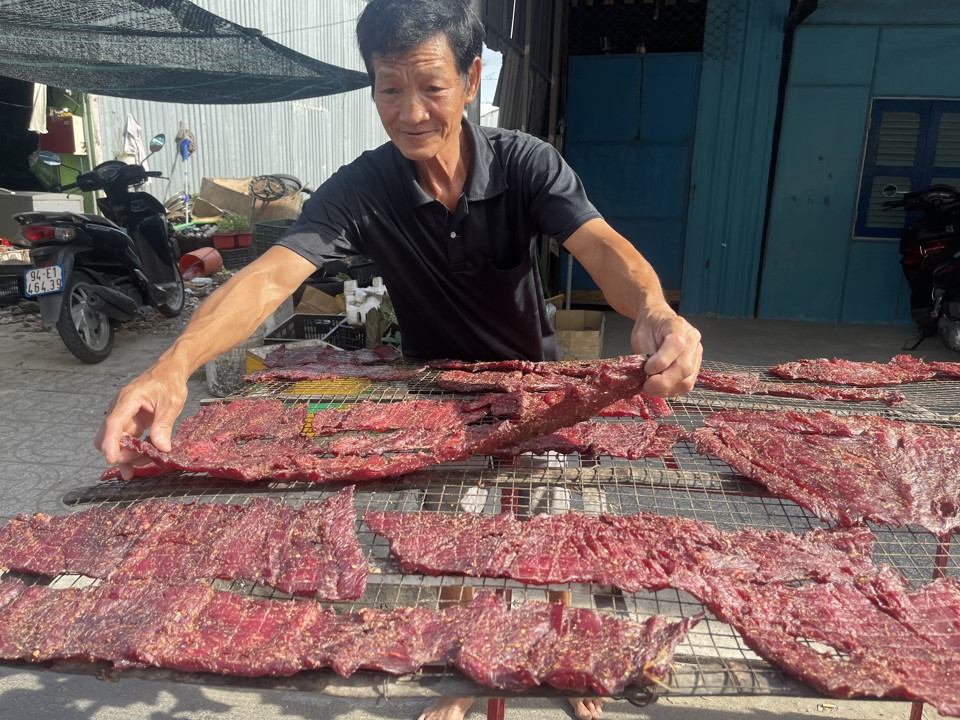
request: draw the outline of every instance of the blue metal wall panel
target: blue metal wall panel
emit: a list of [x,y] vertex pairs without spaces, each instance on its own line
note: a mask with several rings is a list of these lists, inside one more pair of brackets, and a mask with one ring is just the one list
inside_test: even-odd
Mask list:
[[[570,57],[564,155],[582,180],[590,198],[611,225],[634,244],[655,267],[666,289],[680,288],[691,147],[694,125],[700,63],[700,54],[615,55]],[[574,263],[573,290],[596,290],[596,285],[578,263]]]
[[[876,97],[938,98],[960,97],[960,76],[952,70],[960,65],[960,12],[956,0],[847,0],[823,5],[798,29],[787,94],[786,112],[771,209],[759,312],[760,317],[872,323],[910,322],[896,241],[866,242],[853,239],[853,226],[871,101]],[[830,206],[806,199],[830,197]],[[798,249],[798,243],[809,249],[806,258]]]
[[874,86],[874,94],[878,96],[905,96],[960,97],[960,73],[956,72],[960,64],[960,5],[958,5],[953,21],[954,27],[884,28],[880,35]]
[[692,168],[692,182],[687,224],[680,310],[686,314],[713,314],[737,317],[753,317],[779,85],[784,21],[789,9],[789,0],[712,0],[708,4],[707,26],[717,31],[706,33]]
[[[845,323],[888,324],[892,322],[911,323],[909,296],[909,289],[899,269],[900,256],[897,242],[873,241],[852,242],[848,263],[845,294],[840,321]],[[898,268],[897,273],[890,272],[891,268]]]
[[952,25],[958,22],[958,11],[957,0],[842,0],[842,2],[821,0],[819,9],[805,22],[809,25],[825,24],[906,26],[911,25]]
[[876,59],[879,28],[859,27],[820,27],[812,31],[810,27],[800,25],[795,36],[790,81],[791,85],[843,85],[868,86],[872,83]]
[[838,321],[843,295],[853,207],[856,200],[856,184],[848,180],[859,173],[863,143],[863,124],[869,110],[869,92],[868,88],[838,87],[800,87],[792,90],[785,108],[781,147],[773,198],[759,304],[759,316],[766,318],[786,318],[831,321]]
[[586,143],[627,142],[636,140],[640,132],[640,115],[643,66],[642,57],[637,55],[617,56],[580,56],[570,58],[568,74],[568,95],[566,111],[566,148]]

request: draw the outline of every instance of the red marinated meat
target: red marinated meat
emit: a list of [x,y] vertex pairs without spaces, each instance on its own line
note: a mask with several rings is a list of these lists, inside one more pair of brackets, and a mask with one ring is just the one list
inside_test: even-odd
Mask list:
[[722,373],[701,369],[696,383],[700,386],[708,389],[736,394],[751,395],[767,395],[827,401],[831,400],[860,402],[867,401],[879,401],[891,406],[902,403],[905,399],[902,393],[891,390],[881,390],[873,388],[864,388],[829,386],[818,386],[809,384],[772,382],[762,380],[759,375],[747,373]]
[[700,616],[685,619],[679,623],[668,623],[662,616],[655,616],[642,624],[602,615],[586,609],[572,609],[560,604],[527,603],[508,610],[493,594],[482,594],[471,604],[472,624],[454,664],[476,683],[500,689],[519,691],[544,684],[566,691],[607,695],[620,693],[630,685],[665,684],[669,677],[675,646],[699,620]]
[[[451,663],[479,682],[498,688],[547,684],[560,688],[609,694],[620,692],[629,684],[664,683],[669,675],[675,646],[699,619],[699,615],[673,624],[656,615],[643,624],[604,616],[591,610],[571,610],[545,603],[526,603],[510,610],[492,593],[480,593],[468,608],[452,607],[438,612],[422,608],[399,608],[388,611],[367,609],[341,616],[310,601],[286,601],[238,596],[197,583],[168,586],[142,582],[108,582],[96,587],[55,590],[43,585],[27,588],[0,610],[0,655],[1,659],[40,662],[56,659],[110,662],[116,666],[149,665],[190,672],[213,672],[244,676],[288,676],[304,669],[329,667],[346,676],[360,668],[399,674],[413,673],[426,664]],[[504,630],[541,627],[545,622],[551,627],[539,643],[526,643],[530,656],[510,652],[517,638]]]
[[775,366],[769,369],[771,373],[783,379],[799,380],[865,387],[872,387],[903,384],[929,379],[936,374],[936,370],[922,360],[906,355],[898,355],[885,364],[870,362],[851,361],[834,358],[804,359]]
[[[597,412],[619,400],[633,396],[639,393],[647,377],[643,369],[646,357],[637,355],[594,361],[590,366],[590,373],[558,390],[543,394],[547,408],[539,413],[515,422],[504,422],[479,443],[473,450],[474,454],[490,454],[501,448],[516,446],[532,438],[551,433],[563,427],[570,426],[595,416]],[[582,364],[565,363],[570,366]]]
[[64,516],[19,517],[0,529],[0,565],[25,572],[49,576],[67,573],[120,580],[154,580],[177,581],[208,578],[253,581],[291,594],[314,595],[328,601],[360,598],[365,588],[367,566],[355,534],[355,514],[352,485],[320,503],[312,502],[297,510],[263,498],[244,506],[220,503],[182,504],[153,501],[111,510],[95,509]]
[[930,367],[937,371],[939,373],[944,374],[949,376],[960,377],[960,362],[934,361],[929,363]]
[[368,511],[363,519],[373,532],[386,538],[402,570],[433,575],[456,574],[483,577],[504,577],[527,583],[540,584],[588,582],[619,587],[626,592],[673,587],[707,598],[711,577],[744,582],[795,582],[810,579],[852,578],[872,571],[871,552],[874,535],[864,528],[827,532],[815,530],[800,536],[774,531],[742,530],[728,533],[696,520],[643,513],[627,517],[612,515],[593,516],[572,512],[561,515],[537,515],[523,522],[507,512],[494,517],[463,514],[380,512]]
[[32,516],[21,514],[0,528],[0,566],[14,570],[53,576],[63,573],[83,574],[92,577],[104,577],[119,564],[142,535],[158,524],[169,523],[171,514],[177,512],[181,506],[159,502],[145,502],[120,511],[95,508],[69,516],[53,516],[40,513]]
[[265,357],[263,363],[266,368],[288,367],[321,363],[368,365],[388,364],[401,360],[402,356],[396,349],[381,345],[369,349],[345,350],[326,345],[289,347],[283,343]]
[[892,609],[871,600],[877,593],[872,585],[885,582],[883,572],[858,583],[810,583],[797,586],[776,584],[751,588],[749,596],[715,609],[717,616],[735,626],[748,645],[761,656],[824,693],[839,697],[865,696],[919,700],[930,703],[942,714],[960,717],[960,655],[952,644],[942,622],[928,620],[929,595],[948,600],[955,608],[960,602],[960,587],[955,579],[940,580],[913,593],[903,590],[899,581],[886,591],[897,603]]
[[488,392],[513,392],[517,391],[536,392],[545,392],[561,389],[571,382],[571,378],[557,373],[532,373],[493,371],[482,371],[470,372],[458,370],[450,370],[439,373],[434,381],[438,387],[455,392],[465,393]]
[[[401,475],[446,462],[464,460],[474,455],[487,455],[587,419],[618,400],[636,395],[646,379],[643,356],[629,356],[591,363],[589,375],[538,397],[539,411],[527,411],[510,420],[496,420],[477,428],[465,424],[486,414],[485,410],[470,411],[462,404],[439,401],[416,401],[392,403],[361,402],[345,411],[326,411],[313,415],[314,434],[353,429],[387,430],[394,426],[407,427],[446,426],[450,434],[438,437],[438,444],[427,450],[374,458],[352,455],[321,457],[325,449],[303,433],[300,421],[304,408],[285,408],[276,401],[239,400],[213,411],[218,422],[216,436],[203,435],[205,407],[188,424],[189,433],[175,436],[171,452],[161,452],[149,441],[124,435],[121,445],[146,456],[152,463],[149,473],[180,471],[204,473],[215,477],[250,482],[266,480],[320,482],[360,482]],[[257,436],[243,424],[227,420],[232,413],[266,433],[260,414],[284,423],[287,430],[274,436]],[[106,472],[103,479],[116,477],[115,471]],[[298,422],[301,432],[292,433]]]
[[201,408],[196,415],[186,418],[178,428],[176,434],[179,441],[198,441],[216,443],[272,438],[278,440],[298,440],[306,420],[308,409],[306,404],[285,405],[278,400],[256,399],[250,398],[227,403],[212,403]]
[[[591,582],[614,585],[629,591],[675,588],[690,593],[740,632],[747,644],[767,660],[822,691],[839,697],[868,696],[923,700],[947,715],[960,715],[960,583],[952,577],[912,591],[905,579],[886,566],[874,567],[871,558],[873,534],[865,528],[810,532],[800,536],[772,531],[742,530],[728,533],[696,521],[643,514],[631,517],[579,515],[537,516],[523,522],[508,514],[492,518],[481,516],[368,512],[364,519],[374,531],[387,537],[404,571],[513,578],[525,582]],[[513,656],[529,658],[520,674],[498,667],[495,641],[477,650],[477,662],[487,674],[486,680],[513,689],[523,688],[529,668],[538,666],[536,647],[550,634],[548,622],[526,623],[522,635],[508,618],[499,621],[505,635],[522,639],[505,651],[508,662]],[[838,656],[810,646],[809,641],[836,649]]]
[[413,379],[420,373],[420,369],[402,366],[380,365],[361,365],[353,363],[325,363],[278,367],[255,371],[244,376],[244,382],[255,383],[274,381],[289,381],[293,382],[345,378],[361,378],[383,382],[403,382]]
[[535,438],[515,447],[499,450],[497,454],[510,456],[525,453],[540,454],[551,451],[567,454],[576,453],[591,457],[606,456],[630,459],[665,456],[684,432],[678,425],[660,425],[653,421],[622,423],[604,423],[585,421],[568,428],[563,428],[552,434]]
[[462,402],[451,400],[409,400],[397,402],[362,402],[340,409],[327,409],[314,416],[311,428],[317,435],[337,433],[345,430],[381,432],[410,429],[448,429],[454,426],[460,426],[479,420],[487,413],[482,410],[468,410]]
[[632,397],[619,400],[597,412],[599,417],[639,417],[645,419],[662,418],[672,416],[673,412],[666,400],[641,393]]
[[950,429],[871,416],[836,416],[826,412],[808,414],[785,412],[722,411],[707,418],[708,427],[695,430],[691,436],[699,453],[717,456],[740,474],[762,484],[774,493],[791,499],[824,520],[849,525],[867,520],[893,526],[918,525],[941,537],[960,527],[960,433]]

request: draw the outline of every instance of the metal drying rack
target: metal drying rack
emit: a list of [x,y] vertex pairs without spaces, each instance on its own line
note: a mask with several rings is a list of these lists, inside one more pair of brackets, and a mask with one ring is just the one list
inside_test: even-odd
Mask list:
[[[374,535],[360,519],[365,510],[400,510],[414,512],[455,509],[465,496],[475,512],[495,513],[518,502],[533,487],[566,501],[574,511],[629,514],[641,510],[696,519],[730,531],[745,527],[800,532],[826,526],[806,510],[739,476],[721,461],[696,454],[690,444],[680,441],[668,457],[630,461],[606,457],[582,460],[570,455],[564,467],[510,465],[484,458],[424,470],[399,478],[357,485],[358,537],[371,569],[365,595],[355,602],[333,604],[346,612],[365,607],[436,606],[441,586],[462,586],[508,592],[513,601],[545,600],[547,591],[568,592],[574,605],[641,621],[654,612],[675,620],[705,610],[697,600],[676,590],[627,594],[608,587],[579,584],[532,586],[509,580],[427,576],[401,573],[384,540]],[[653,701],[660,691],[674,696],[777,695],[819,697],[818,693],[762,660],[745,645],[739,633],[707,612],[706,617],[677,648],[674,669],[666,689],[632,688],[622,696],[640,705]],[[838,414],[866,414],[960,428],[960,380],[931,380],[898,387],[907,400],[893,408],[876,401],[855,403],[805,400],[772,396],[743,396],[697,388],[670,404],[675,415],[661,420],[691,429],[702,426],[705,416],[724,408],[815,411],[828,410]],[[244,686],[294,688],[353,698],[425,697],[472,695],[489,697],[488,718],[503,718],[503,692],[476,685],[454,670],[430,667],[408,677],[362,672],[343,680],[330,671],[306,671],[285,679],[233,678],[148,669],[123,672],[124,676]],[[255,497],[267,497],[293,505],[325,498],[343,486],[278,483],[238,484],[184,473],[125,483],[113,481],[73,490],[63,500],[70,507],[115,506],[150,499],[193,499],[243,504]],[[234,397],[257,397],[309,403],[312,409],[366,400],[380,402],[455,395],[438,391],[429,370],[411,382],[376,383],[363,380],[291,382],[270,382],[245,388]],[[870,526],[877,536],[873,560],[891,565],[917,585],[942,576],[960,576],[960,551],[922,529]],[[705,367],[718,372],[749,372],[768,376],[765,369],[707,362]],[[232,591],[271,596],[271,590],[240,582],[229,584]],[[87,665],[60,663],[56,669],[67,672],[104,671]],[[550,688],[536,688],[522,695],[559,695]],[[912,718],[921,718],[923,703],[913,703]],[[620,417],[606,422],[634,422]]]

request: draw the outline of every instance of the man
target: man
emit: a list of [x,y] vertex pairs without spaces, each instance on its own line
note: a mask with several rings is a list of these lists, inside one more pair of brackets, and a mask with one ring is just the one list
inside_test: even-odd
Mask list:
[[[463,120],[464,107],[474,100],[479,84],[484,27],[464,0],[371,0],[356,26],[359,46],[371,78],[374,102],[390,142],[362,156],[327,180],[305,204],[300,219],[274,247],[237,274],[201,306],[181,335],[153,366],[119,392],[95,442],[110,463],[119,462],[126,478],[140,459],[119,445],[123,433],[139,436],[150,428],[152,440],[161,450],[169,450],[172,427],[186,400],[186,381],[195,369],[247,338],[271,312],[326,260],[351,253],[371,256],[385,280],[402,330],[404,355],[412,358],[505,359],[556,360],[559,352],[547,315],[535,259],[537,233],[555,236],[588,270],[613,308],[635,321],[630,341],[634,352],[649,354],[644,392],[662,397],[679,395],[693,387],[701,359],[700,334],[667,305],[654,270],[629,242],[609,226],[587,199],[578,178],[551,146],[522,133],[477,127]],[[460,720],[473,700],[447,698],[432,705],[421,717],[425,720]],[[572,699],[577,718],[598,718],[599,700]]]

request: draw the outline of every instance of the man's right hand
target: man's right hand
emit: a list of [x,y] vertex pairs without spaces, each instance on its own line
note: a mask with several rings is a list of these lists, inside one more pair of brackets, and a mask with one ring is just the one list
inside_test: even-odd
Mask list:
[[187,397],[187,388],[185,382],[174,374],[164,373],[155,365],[122,389],[110,404],[107,415],[94,441],[95,447],[102,452],[107,462],[111,464],[119,464],[120,473],[124,480],[132,479],[136,466],[144,464],[144,457],[139,453],[121,446],[121,440],[124,435],[140,437],[149,429],[152,443],[161,451],[170,451],[173,425],[183,408]]

